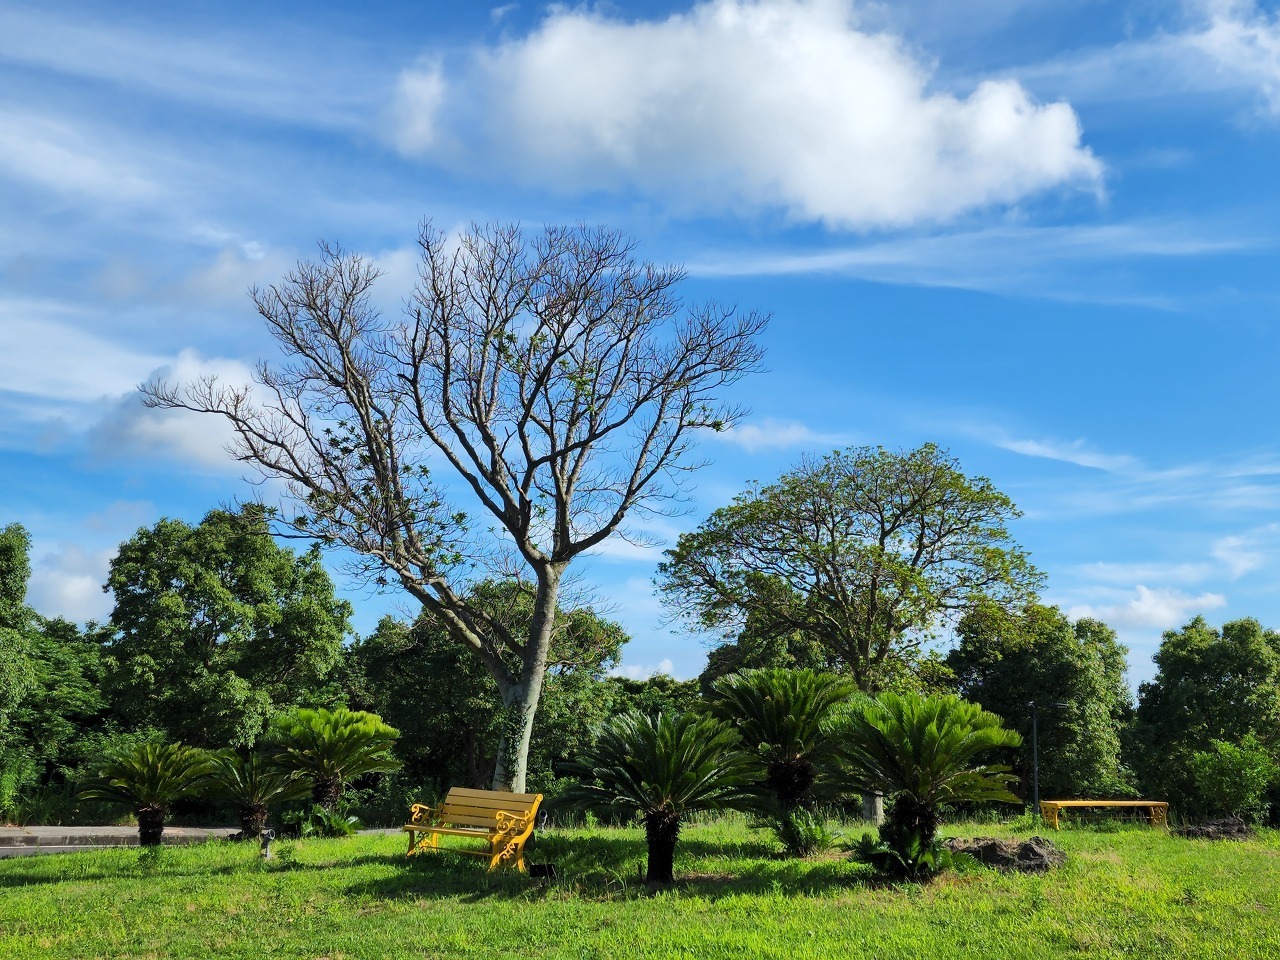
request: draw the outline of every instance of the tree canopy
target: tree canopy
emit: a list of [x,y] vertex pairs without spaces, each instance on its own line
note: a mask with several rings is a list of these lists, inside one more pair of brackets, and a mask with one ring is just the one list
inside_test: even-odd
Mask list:
[[252,746],[273,712],[283,706],[310,701],[338,662],[351,611],[350,604],[335,597],[333,585],[315,549],[300,555],[275,543],[262,509],[249,505],[236,513],[215,509],[195,528],[179,520],[164,519],[122,544],[111,564],[107,586],[116,597],[111,622],[118,634],[109,647],[109,683],[115,690],[119,713],[132,725],[156,727],[175,739],[194,745]]
[[[1132,791],[1132,776],[1121,760],[1121,729],[1132,713],[1130,694],[1125,678],[1127,650],[1105,624],[1085,618],[1073,624],[1056,608],[1031,603],[1023,610],[1010,612],[987,604],[969,613],[958,626],[959,642],[946,658],[956,677],[960,694],[1000,717],[1029,744],[1031,729],[1030,703],[1066,705],[1039,710],[1038,727],[1042,795],[1065,798],[1126,796]],[[1030,747],[1025,745],[1014,768],[1024,783],[1031,782]]]
[[915,656],[922,639],[941,617],[971,609],[983,600],[1014,607],[1032,596],[1041,579],[1024,552],[1012,540],[1006,523],[1019,515],[1012,501],[984,478],[964,476],[955,460],[931,443],[909,452],[893,452],[880,447],[853,448],[803,462],[770,486],[754,485],[692,532],[682,536],[659,568],[660,585],[668,607],[696,627],[728,640],[748,629],[758,639],[801,633],[820,644],[834,663],[851,674],[862,689],[872,691],[892,684],[904,665]]
[[1264,628],[1255,619],[1241,619],[1224,624],[1220,631],[1198,616],[1179,630],[1166,632],[1155,658],[1157,669],[1155,679],[1140,686],[1134,729],[1134,762],[1146,789],[1185,807],[1205,809],[1208,800],[1199,796],[1191,758],[1197,752],[1210,750],[1215,740],[1239,745],[1250,735],[1273,753],[1280,747],[1280,633]]

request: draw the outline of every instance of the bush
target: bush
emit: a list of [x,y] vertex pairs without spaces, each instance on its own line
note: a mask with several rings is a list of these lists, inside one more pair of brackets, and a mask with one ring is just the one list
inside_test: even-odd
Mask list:
[[1280,767],[1265,746],[1252,734],[1247,734],[1238,745],[1214,739],[1209,750],[1196,752],[1191,758],[1191,767],[1196,786],[1208,809],[1214,813],[1235,816],[1250,822],[1259,822],[1264,818],[1267,808],[1266,793],[1280,775]]

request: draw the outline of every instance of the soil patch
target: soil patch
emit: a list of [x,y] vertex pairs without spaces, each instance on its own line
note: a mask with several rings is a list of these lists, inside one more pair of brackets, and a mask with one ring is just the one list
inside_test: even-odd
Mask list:
[[1177,835],[1190,838],[1225,840],[1242,840],[1252,836],[1253,831],[1246,822],[1238,818],[1230,817],[1202,824],[1185,826],[1178,828],[1174,831]]
[[1043,873],[1065,861],[1065,854],[1049,840],[1037,836],[1025,841],[985,837],[967,839],[953,838],[946,840],[946,846],[954,852],[969,854],[985,865],[1001,870],[1034,873]]

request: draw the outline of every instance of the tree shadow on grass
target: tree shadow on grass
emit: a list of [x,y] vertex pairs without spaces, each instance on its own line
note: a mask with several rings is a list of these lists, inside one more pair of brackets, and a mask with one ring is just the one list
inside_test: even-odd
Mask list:
[[114,860],[87,865],[83,863],[47,863],[50,858],[74,857],[78,854],[56,854],[26,857],[21,860],[45,861],[22,866],[8,865],[0,874],[0,889],[30,886],[98,881],[188,878],[295,872],[312,872],[394,862],[394,857],[376,854],[361,855],[333,863],[305,863],[279,856],[267,862],[259,858],[222,864],[160,862],[149,865],[143,853],[126,861]]
[[[554,864],[556,879],[538,879],[509,870],[489,872],[484,861],[445,852],[399,858],[399,868],[391,875],[347,887],[348,894],[384,899],[454,899],[467,903],[498,899],[549,899],[571,897],[575,899],[610,900],[650,895],[656,891],[644,885],[645,841],[633,837],[544,835],[525,857],[530,864]],[[669,889],[711,899],[748,894],[782,894],[794,896],[818,896],[832,891],[880,885],[870,869],[837,852],[806,861],[777,857],[771,844],[756,842],[724,843],[695,839],[681,840],[677,848],[676,883]]]

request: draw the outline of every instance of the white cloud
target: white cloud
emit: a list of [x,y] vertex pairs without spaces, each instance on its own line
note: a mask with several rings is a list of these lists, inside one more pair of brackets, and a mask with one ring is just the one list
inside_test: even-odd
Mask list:
[[1173,583],[1187,585],[1200,583],[1209,578],[1214,572],[1213,566],[1206,563],[1166,563],[1152,562],[1130,563],[1097,562],[1070,567],[1069,572],[1085,581],[1115,585],[1127,585],[1142,581]]
[[1280,118],[1280,13],[1270,16],[1258,6],[1256,0],[1198,0],[1208,17],[1208,25],[1203,31],[1190,35],[1188,41],[1190,46],[1208,56],[1222,74],[1258,91],[1268,112]]
[[670,658],[662,658],[657,665],[619,665],[609,671],[611,675],[626,677],[635,680],[642,680],[647,679],[657,674],[673,675],[674,665]]
[[1211,548],[1211,556],[1226,566],[1230,575],[1234,579],[1266,566],[1274,557],[1277,537],[1280,532],[1280,524],[1269,524],[1242,534],[1226,536],[1215,541]]
[[982,290],[1072,301],[1119,303],[1169,309],[1174,305],[1166,295],[1146,293],[1136,288],[1127,273],[1123,282],[1110,282],[1097,268],[1124,260],[1222,255],[1272,245],[1273,241],[1232,232],[1229,228],[1189,227],[1178,222],[1150,220],[1096,225],[1043,227],[1009,224],[978,230],[962,230],[870,241],[851,246],[806,251],[696,252],[685,258],[693,275],[714,277],[833,274],[881,282]]
[[1065,614],[1073,620],[1083,617],[1096,618],[1115,628],[1126,629],[1148,628],[1153,629],[1169,629],[1180,625],[1195,614],[1224,606],[1227,601],[1222,594],[1207,592],[1192,596],[1178,590],[1165,588],[1153,589],[1138,584],[1127,597],[1116,602],[1095,605],[1081,604],[1068,607]]
[[[701,209],[781,209],[795,219],[855,228],[943,221],[975,208],[1014,203],[1045,190],[1076,184],[1097,190],[1103,166],[1082,143],[1078,118],[1067,103],[1039,104],[1014,80],[982,81],[967,96],[932,88],[930,72],[894,35],[862,31],[851,0],[708,0],[666,19],[626,21],[583,7],[555,6],[532,34],[474,51],[468,67],[442,88],[435,66],[404,71],[393,112],[400,120],[396,141],[411,152],[432,152],[459,165],[474,166],[486,152],[505,163],[500,172],[576,191],[631,185]],[[473,143],[438,153],[442,125]]]
[[28,588],[28,603],[40,613],[49,617],[62,617],[77,622],[107,619],[113,607],[113,599],[102,590],[115,549],[88,551],[74,544],[60,543],[57,548],[41,555],[34,562]]
[[820,445],[825,448],[847,444],[849,440],[840,435],[817,433],[801,422],[767,418],[758,422],[745,424],[710,434],[710,438],[734,444],[751,453],[766,450]]
[[55,302],[31,300],[0,300],[0,394],[7,392],[63,403],[89,403],[130,389],[161,362],[161,358],[108,341],[86,330],[91,322],[79,310]]
[[26,183],[39,186],[57,194],[92,198],[100,202],[153,200],[163,192],[150,175],[137,167],[121,152],[66,122],[0,108],[0,172]]
[[[201,468],[240,471],[244,468],[227,453],[234,436],[231,429],[222,417],[179,410],[161,410],[145,408],[137,391],[131,391],[116,400],[89,432],[90,445],[99,455],[109,457],[165,457],[187,462]],[[188,349],[182,352],[175,362],[153,370],[151,375],[176,384],[190,383],[210,374],[231,386],[248,385],[253,380],[250,369],[238,361],[217,358],[207,359]]]
[[1106,454],[1090,450],[1083,438],[1070,442],[1005,439],[994,442],[1000,448],[1028,456],[1054,460],[1108,472],[1123,470],[1136,464],[1134,458],[1124,455]]

